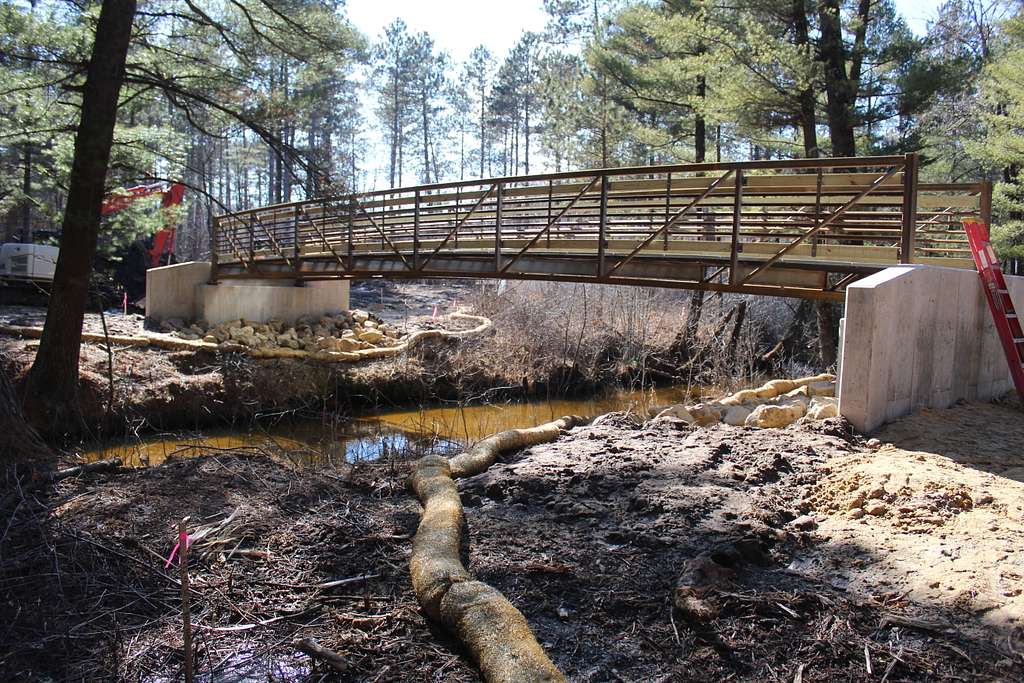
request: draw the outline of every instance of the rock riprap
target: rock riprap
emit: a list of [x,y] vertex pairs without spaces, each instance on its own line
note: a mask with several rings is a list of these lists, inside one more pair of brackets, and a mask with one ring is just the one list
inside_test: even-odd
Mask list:
[[706,426],[722,422],[729,425],[759,428],[779,428],[787,426],[800,419],[820,420],[838,416],[838,400],[835,396],[836,383],[834,375],[822,374],[793,380],[785,379],[772,380],[755,389],[745,389],[718,400],[692,404],[678,404],[666,407],[656,413],[655,420],[671,419],[701,426]]
[[201,321],[190,323],[180,319],[169,319],[160,324],[160,331],[186,340],[202,341],[209,344],[236,344],[253,349],[288,349],[312,352],[322,351],[339,352],[351,352],[368,349],[398,346],[406,335],[365,311],[355,310],[320,317],[306,316],[298,318],[292,326],[278,320],[259,322],[239,319],[214,325]]

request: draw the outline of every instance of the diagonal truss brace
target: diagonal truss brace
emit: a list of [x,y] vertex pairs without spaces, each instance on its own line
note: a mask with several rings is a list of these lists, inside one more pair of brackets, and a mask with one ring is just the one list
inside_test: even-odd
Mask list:
[[268,238],[276,251],[291,269],[295,267],[292,261],[284,252],[281,248],[277,240],[271,232],[257,215],[253,212],[252,219],[256,221]]
[[340,254],[332,246],[327,239],[325,235],[316,224],[312,217],[309,216],[304,209],[300,207],[299,210],[301,218],[307,222],[312,228],[325,246],[335,258],[343,271],[349,270]]
[[361,203],[353,197],[353,204],[369,221],[394,253],[399,257],[407,269],[411,271],[415,269],[391,240]]
[[809,238],[828,227],[866,196],[876,189],[900,170],[900,166],[893,166],[870,185],[834,212],[826,219],[777,252],[773,256],[753,270],[739,283],[747,284],[755,277],[766,270],[799,245]]
[[508,271],[511,266],[531,248],[546,234],[601,180],[603,176],[599,175],[591,180],[560,212],[523,247],[505,264],[499,269],[498,273],[504,273]]
[[424,270],[426,265],[438,254],[452,237],[461,229],[476,210],[494,193],[497,188],[497,184],[492,184],[489,188],[473,205],[465,216],[461,218],[451,230],[430,254],[424,259],[420,265],[420,270]]
[[723,175],[714,180],[701,194],[684,207],[678,211],[655,232],[650,235],[623,258],[606,273],[605,277],[610,276],[632,259],[662,234],[670,229],[707,197],[724,181],[734,174],[734,170],[729,170]]

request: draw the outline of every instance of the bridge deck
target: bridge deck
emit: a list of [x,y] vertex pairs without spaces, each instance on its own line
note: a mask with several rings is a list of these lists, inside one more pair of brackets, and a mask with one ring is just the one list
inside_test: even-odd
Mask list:
[[896,263],[927,263],[966,268],[974,267],[960,221],[973,217],[988,222],[991,192],[989,184],[919,184],[916,155],[907,156],[748,162],[611,169],[467,181],[337,196],[241,211],[215,217],[213,227],[214,278],[286,278],[290,279],[463,277],[578,281],[689,288],[839,300],[847,283]]

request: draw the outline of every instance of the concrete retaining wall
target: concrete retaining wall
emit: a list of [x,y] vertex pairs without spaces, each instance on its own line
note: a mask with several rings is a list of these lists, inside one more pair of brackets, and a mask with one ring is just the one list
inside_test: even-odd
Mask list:
[[261,281],[240,281],[222,282],[216,285],[201,284],[198,288],[196,316],[213,324],[239,319],[262,321],[276,319],[292,324],[299,317],[306,315],[318,316],[337,313],[349,309],[349,282],[340,280],[308,282],[303,286],[297,287],[290,283],[282,284],[272,284]]
[[205,284],[209,279],[211,267],[210,262],[187,262],[163,267],[149,269],[146,273],[146,302],[145,309],[146,317],[159,321],[174,318],[193,321],[197,319],[196,310],[196,291],[199,286]]
[[[1013,389],[1006,360],[976,271],[926,266],[896,266],[880,272],[848,286],[839,385],[840,412],[862,432],[869,432],[887,422],[925,407],[947,407],[958,400],[988,400]],[[1015,303],[1024,310],[1024,277],[1007,277],[1008,287]]]
[[303,315],[318,316],[349,309],[349,282],[340,280],[308,282],[299,288],[289,281],[275,282],[256,280],[234,280],[212,285],[207,284],[211,265],[207,262],[190,262],[147,270],[146,317],[159,321],[174,318],[192,321],[203,319],[212,324],[238,319],[261,321],[277,319],[290,324]]

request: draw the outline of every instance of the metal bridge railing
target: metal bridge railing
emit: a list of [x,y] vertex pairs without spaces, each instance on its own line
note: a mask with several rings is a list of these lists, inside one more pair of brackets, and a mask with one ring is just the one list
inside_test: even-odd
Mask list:
[[[453,259],[475,256],[474,277],[543,276],[530,270],[539,258],[588,262],[590,279],[613,282],[630,276],[639,261],[656,256],[714,263],[718,272],[701,271],[701,279],[739,288],[765,281],[764,272],[792,262],[880,264],[941,261],[958,266],[971,257],[960,223],[965,218],[988,220],[991,191],[987,184],[919,184],[917,155],[907,156],[785,160],[621,168],[455,182],[322,198],[235,212],[213,219],[213,255],[216,267],[230,266],[236,277],[308,277],[307,262],[317,261],[316,277],[360,277],[378,273],[384,260],[393,274],[412,276],[452,274]],[[579,275],[579,265],[565,268]]]

